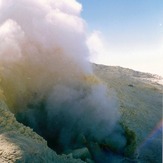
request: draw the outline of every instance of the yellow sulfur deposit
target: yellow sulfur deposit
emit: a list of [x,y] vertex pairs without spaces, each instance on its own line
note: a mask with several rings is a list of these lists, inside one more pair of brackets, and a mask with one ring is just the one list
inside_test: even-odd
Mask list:
[[90,74],[92,75],[84,75],[84,80],[88,85],[97,84],[101,83],[102,81],[94,75]]

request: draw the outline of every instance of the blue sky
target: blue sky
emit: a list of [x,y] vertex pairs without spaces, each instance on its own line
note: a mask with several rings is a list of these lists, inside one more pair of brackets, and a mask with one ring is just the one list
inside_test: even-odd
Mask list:
[[[93,39],[96,39],[97,51],[94,55],[92,60],[95,62],[104,64],[113,65],[117,65],[130,68],[137,70],[159,74],[163,76],[163,12],[163,0],[100,0],[77,0],[82,4],[83,8],[81,15],[87,22],[88,33],[94,33]],[[104,45],[97,45],[100,41]],[[100,47],[102,52],[104,54],[100,54]],[[95,47],[93,47],[95,52]]]

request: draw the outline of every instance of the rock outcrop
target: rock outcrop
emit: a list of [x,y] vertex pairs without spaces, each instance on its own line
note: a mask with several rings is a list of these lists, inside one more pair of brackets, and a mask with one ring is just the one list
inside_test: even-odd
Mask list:
[[79,159],[78,160],[73,159],[72,155],[61,155],[63,156],[58,155],[52,150],[47,146],[47,142],[40,136],[34,132],[31,128],[27,127],[20,123],[16,121],[15,117],[14,116],[10,111],[4,102],[0,101],[0,162],[2,163],[17,162],[23,162],[30,163],[32,162],[37,163],[44,162],[48,163],[52,162],[59,163],[80,163],[84,162]]

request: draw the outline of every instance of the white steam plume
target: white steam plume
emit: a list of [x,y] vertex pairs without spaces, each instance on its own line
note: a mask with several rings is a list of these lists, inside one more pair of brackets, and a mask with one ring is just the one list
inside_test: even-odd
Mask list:
[[19,120],[32,127],[38,132],[46,138],[52,140],[57,139],[68,146],[76,135],[82,134],[92,138],[93,137],[98,140],[107,136],[113,131],[117,121],[119,119],[118,106],[115,95],[112,91],[107,90],[106,86],[101,83],[93,76],[91,66],[87,59],[89,54],[86,44],[85,22],[80,17],[81,5],[74,0],[39,0],[35,1],[31,0],[0,0],[0,76],[2,80],[1,84],[8,104],[15,113]]

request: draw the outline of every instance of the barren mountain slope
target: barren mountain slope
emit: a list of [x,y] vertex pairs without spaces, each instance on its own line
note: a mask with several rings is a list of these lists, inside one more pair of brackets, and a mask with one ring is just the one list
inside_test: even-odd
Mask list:
[[[119,67],[96,65],[94,64],[93,66],[95,74],[99,78],[110,88],[114,89],[120,103],[121,121],[132,130],[136,133],[137,139],[137,149],[139,157],[136,161],[142,163],[153,162],[160,163],[162,153],[161,149],[162,145],[162,131],[160,127],[162,124],[162,90],[163,86],[157,83],[163,79],[156,75],[152,75],[147,73],[143,73]],[[57,163],[68,162],[72,163],[83,161],[73,159],[72,155],[66,155],[58,156],[55,152],[48,148],[45,140],[34,132],[29,127],[25,127],[24,125],[17,122],[14,116],[4,102],[5,98],[0,91],[0,99],[1,97],[0,106],[0,162],[31,162],[31,160],[34,162],[53,162]],[[127,163],[127,159],[119,161]],[[80,158],[80,153],[83,150],[79,150],[79,156]]]
[[95,74],[107,84],[107,86],[114,89],[119,99],[120,104],[121,120],[131,129],[136,133],[137,139],[137,144],[138,142],[137,148],[141,162],[149,162],[153,161],[157,162],[161,162],[162,148],[162,93],[163,87],[160,83],[162,82],[163,78],[156,75],[153,75],[148,73],[144,73],[120,67],[107,66],[99,65],[93,65]]

